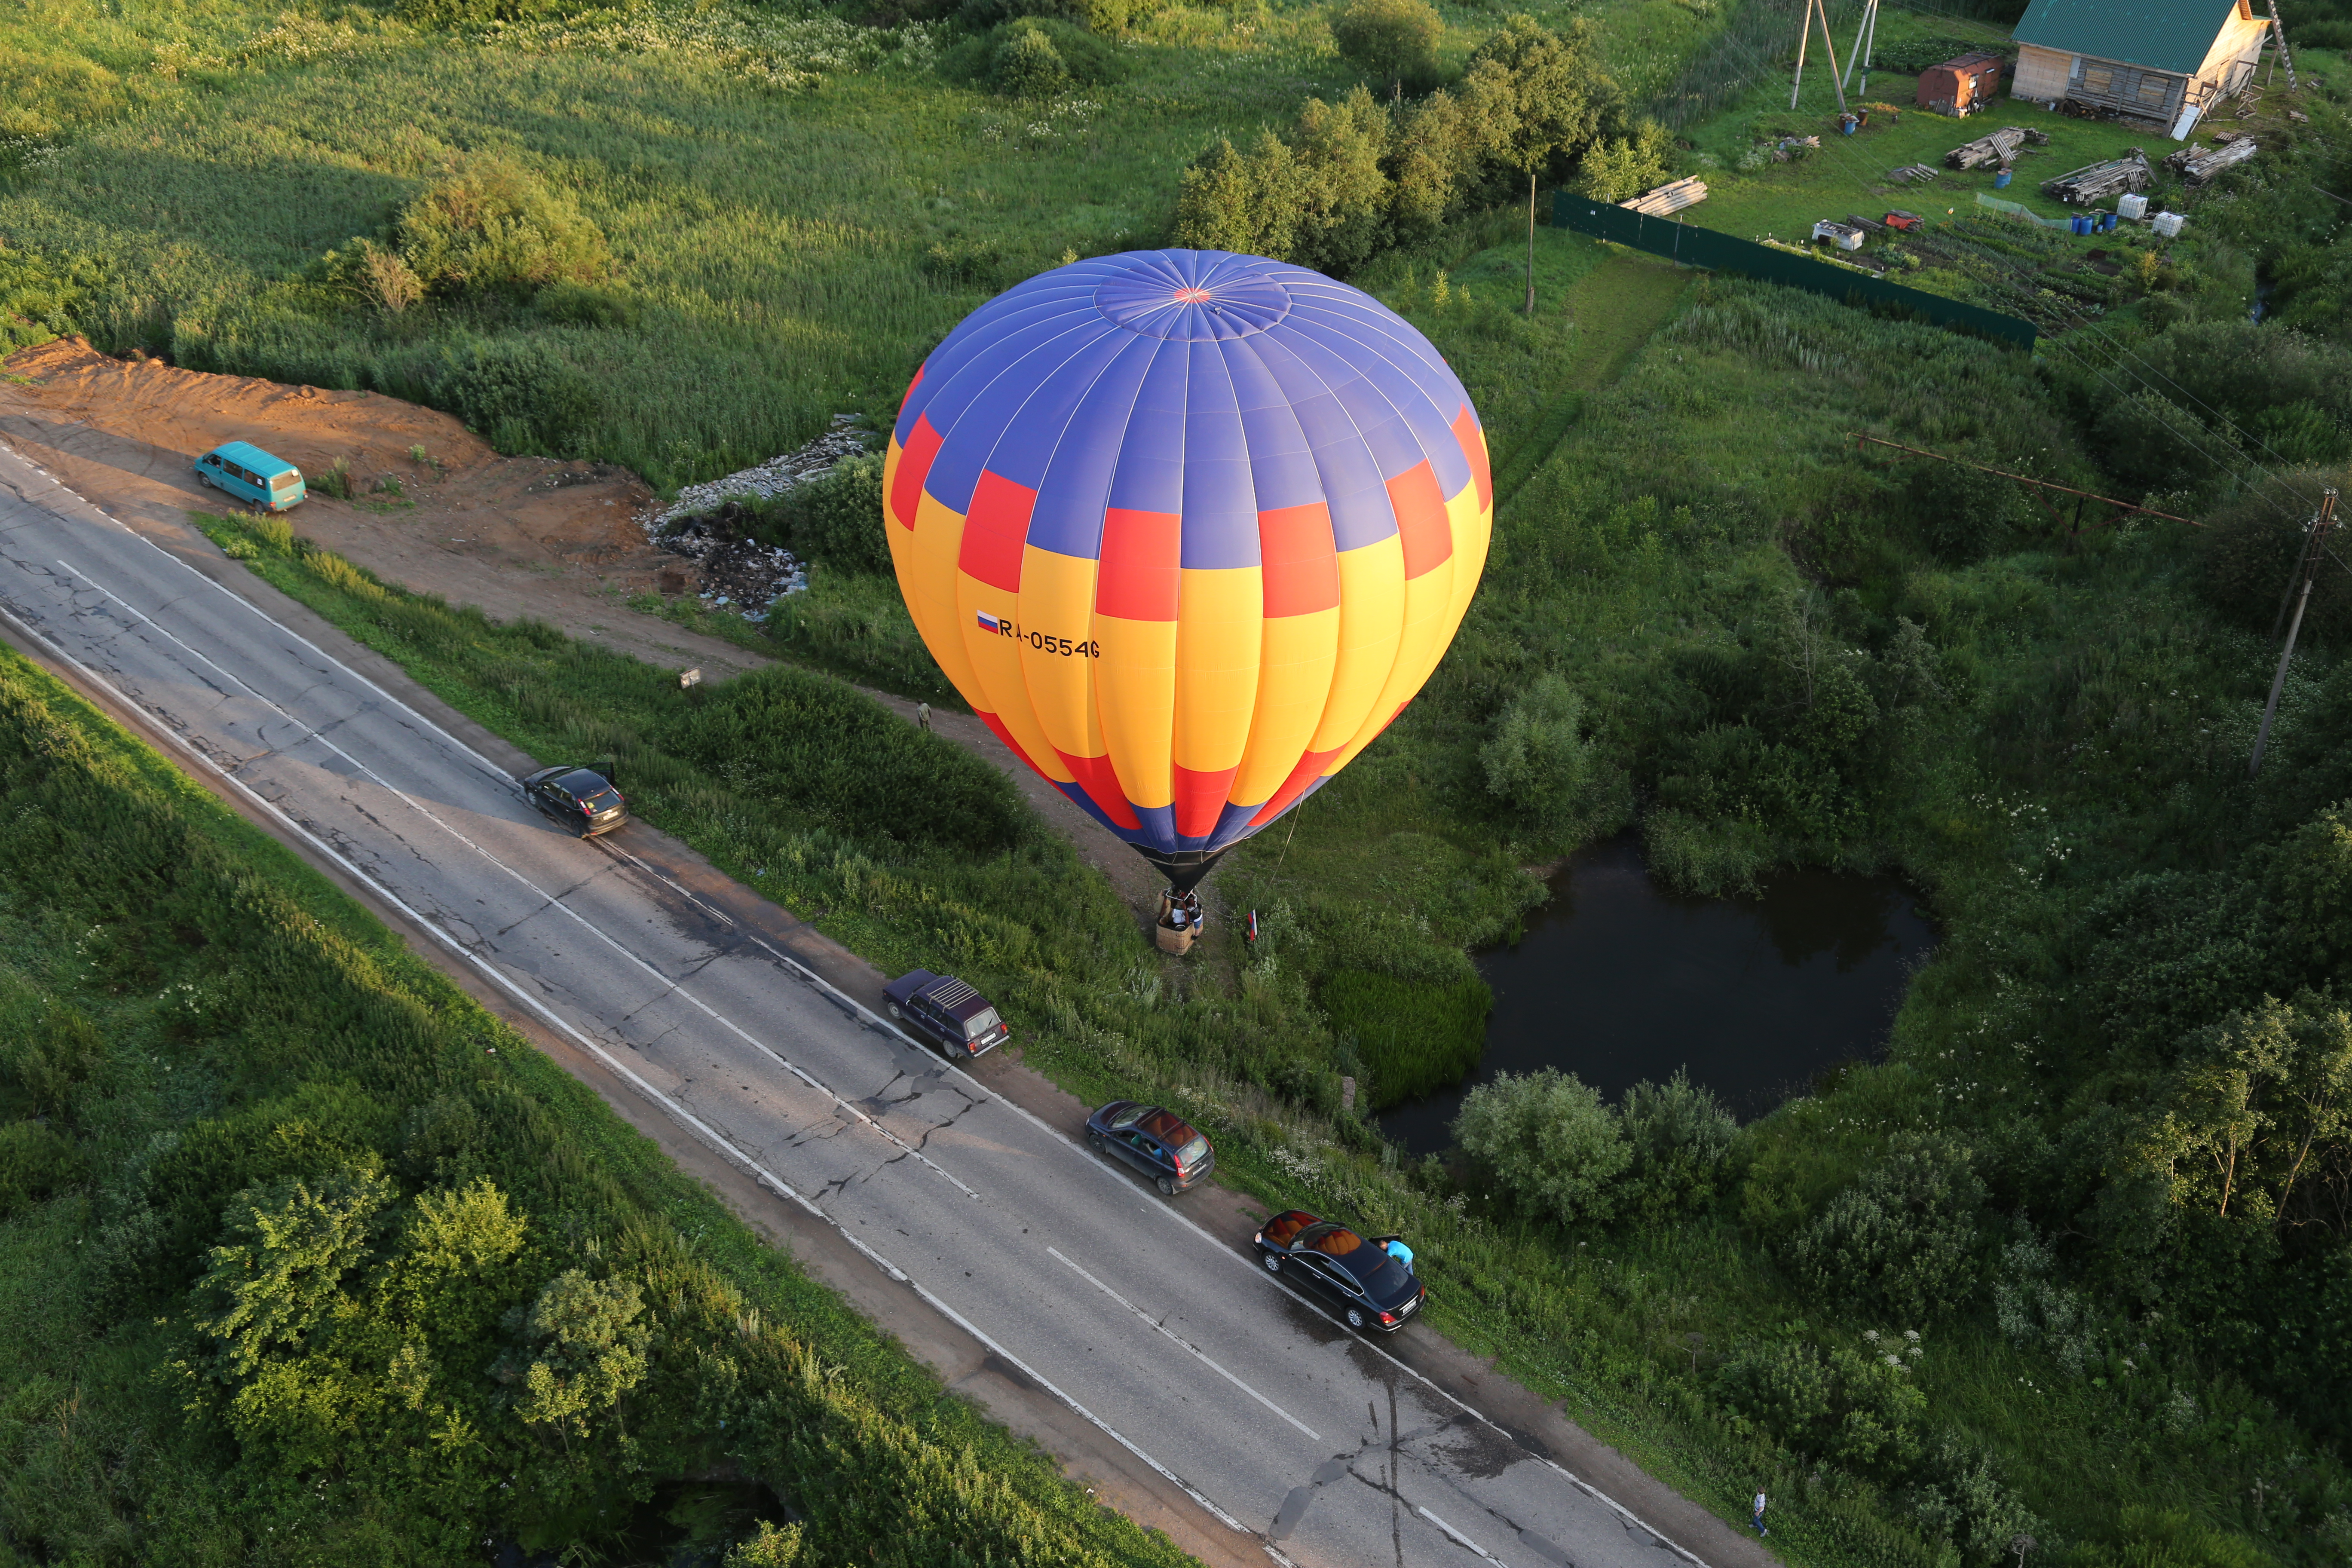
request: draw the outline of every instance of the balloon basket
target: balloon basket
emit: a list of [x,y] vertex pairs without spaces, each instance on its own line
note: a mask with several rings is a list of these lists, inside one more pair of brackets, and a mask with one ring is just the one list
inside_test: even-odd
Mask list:
[[1193,931],[1189,929],[1180,931],[1165,924],[1157,924],[1154,930],[1155,943],[1160,950],[1165,952],[1181,955],[1188,952],[1196,939]]
[[[1154,923],[1154,941],[1160,951],[1180,955],[1188,952],[1197,937],[1202,919],[1198,896],[1190,892],[1179,893],[1171,887],[1161,893]],[[1181,907],[1185,910],[1186,922],[1181,929],[1175,923],[1174,913]]]

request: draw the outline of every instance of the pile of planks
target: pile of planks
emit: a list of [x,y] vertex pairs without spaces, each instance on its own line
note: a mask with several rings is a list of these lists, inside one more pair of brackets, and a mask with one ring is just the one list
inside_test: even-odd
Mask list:
[[2258,150],[2258,143],[2252,136],[2235,135],[2209,149],[2193,143],[2172,153],[2165,161],[2168,167],[2179,174],[2190,184],[2203,184],[2229,167],[2252,158]]
[[1914,163],[1890,170],[1889,178],[1902,184],[1930,181],[1937,178],[1937,171],[1926,165]]
[[1708,197],[1708,188],[1698,176],[1690,176],[1653,189],[1617,204],[1648,216],[1664,216],[1696,205]]
[[2071,171],[2042,184],[2042,193],[2068,205],[2091,205],[2127,192],[2144,191],[2151,182],[2152,172],[2143,151],[2134,147],[2126,157],[2105,161]]
[[1954,169],[1969,170],[1994,164],[2006,167],[2014,162],[2021,149],[2029,142],[2040,146],[2049,142],[2047,133],[2022,127],[2005,127],[1947,153],[1944,163]]

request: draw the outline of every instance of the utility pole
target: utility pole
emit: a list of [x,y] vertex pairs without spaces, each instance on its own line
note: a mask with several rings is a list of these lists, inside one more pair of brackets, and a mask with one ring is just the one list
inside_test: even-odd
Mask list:
[[1859,61],[1860,79],[1856,95],[1858,99],[1866,99],[1870,58],[1874,51],[1874,31],[1878,12],[1878,0],[1865,0],[1864,11],[1857,30],[1856,41],[1847,64],[1847,73],[1851,78]]
[[2262,719],[2250,763],[2249,778],[2257,775],[2317,570],[2325,552],[2324,541],[2333,522],[2338,492],[2331,487],[2324,491],[2318,512],[2313,521],[2298,572],[2301,577],[2286,634],[2286,639]]
[[1531,317],[1536,313],[1536,290],[1533,279],[1533,268],[1535,253],[1536,170],[1531,166],[1529,172],[1530,193],[1528,209],[1527,282],[1525,312]]
[[1800,28],[1800,47],[1794,72],[1790,109],[1792,112],[1797,107],[1801,83],[1801,77],[1811,25],[1813,0],[1806,0],[1806,11]]

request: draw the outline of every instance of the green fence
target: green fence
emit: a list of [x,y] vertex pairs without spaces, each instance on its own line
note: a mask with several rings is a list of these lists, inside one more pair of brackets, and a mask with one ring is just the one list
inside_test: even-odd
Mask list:
[[1760,280],[1802,289],[1852,304],[1889,308],[1934,322],[2016,342],[2031,351],[2036,341],[2036,328],[2029,321],[1711,230],[1644,216],[1630,209],[1563,192],[1555,194],[1552,226],[1668,258],[1685,265],[1747,275]]

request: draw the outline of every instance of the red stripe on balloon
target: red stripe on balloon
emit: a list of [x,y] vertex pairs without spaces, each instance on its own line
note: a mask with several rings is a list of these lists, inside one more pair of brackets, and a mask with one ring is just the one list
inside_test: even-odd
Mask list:
[[982,583],[1007,593],[1018,592],[1021,581],[1023,551],[1037,491],[983,469],[974,490],[961,542],[959,563],[961,570]]
[[1340,754],[1344,746],[1321,752],[1309,752],[1302,757],[1282,786],[1275,793],[1251,820],[1252,828],[1261,827],[1278,817],[1321,775],[1329,763]]
[[1009,751],[1034,772],[1050,781],[1051,775],[1029,757],[1007,728],[993,712],[977,710],[977,715]]
[[1139,832],[1141,825],[1125,794],[1108,756],[1086,757],[1075,756],[1056,748],[1056,752],[1078,785],[1118,827]]
[[1172,770],[1172,803],[1176,833],[1181,837],[1204,838],[1213,834],[1226,805],[1228,794],[1238,771],[1238,766],[1199,773],[1176,763]]
[[1179,514],[1112,509],[1106,512],[1098,569],[1096,608],[1098,614],[1133,620],[1171,621],[1177,619],[1181,580],[1181,523]]
[[1454,550],[1451,529],[1443,494],[1427,459],[1386,483],[1402,539],[1404,576],[1413,580],[1449,559]]
[[1264,614],[1271,618],[1324,611],[1340,603],[1333,531],[1327,504],[1318,502],[1258,512],[1263,577]]
[[931,425],[927,414],[919,416],[906,442],[894,478],[889,508],[893,519],[910,531],[915,527],[923,483],[944,439]]
[[1453,432],[1469,466],[1478,494],[1481,510],[1492,508],[1493,489],[1488,457],[1475,415],[1465,402],[1452,426]]

